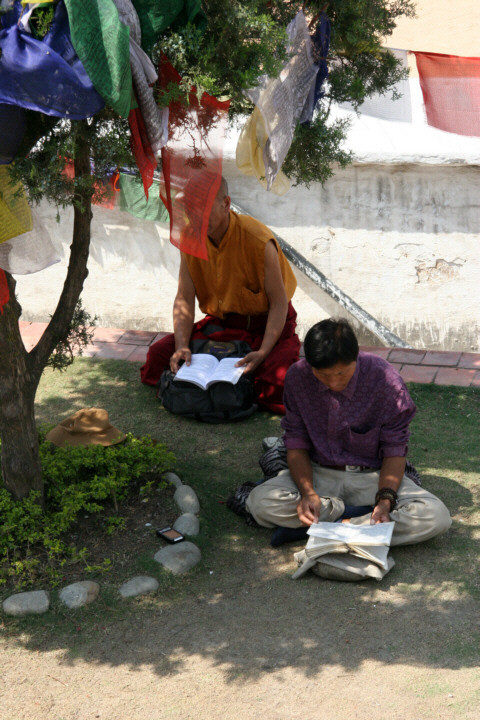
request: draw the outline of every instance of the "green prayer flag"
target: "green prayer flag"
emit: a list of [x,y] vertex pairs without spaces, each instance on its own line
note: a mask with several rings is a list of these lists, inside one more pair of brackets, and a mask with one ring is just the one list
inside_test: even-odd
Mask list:
[[162,33],[169,27],[176,29],[184,26],[189,22],[194,23],[203,30],[206,26],[208,20],[201,8],[201,0],[162,0],[162,2],[152,2],[152,0],[132,0],[140,21],[142,38],[141,45],[144,51],[149,54]]
[[130,29],[120,21],[117,9],[113,0],[64,0],[68,12],[72,44],[95,88],[105,101],[122,117],[128,117],[131,103],[132,79],[130,67],[129,42]]
[[128,212],[134,216],[143,220],[148,220],[169,223],[169,214],[159,196],[158,189],[158,183],[154,183],[150,188],[148,201],[146,198],[142,180],[136,176],[120,173],[120,209]]

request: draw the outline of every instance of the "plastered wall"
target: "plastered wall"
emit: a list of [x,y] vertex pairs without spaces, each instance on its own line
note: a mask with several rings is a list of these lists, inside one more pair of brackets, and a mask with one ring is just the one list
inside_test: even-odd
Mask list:
[[474,0],[416,0],[416,18],[400,18],[393,33],[386,42],[386,46],[410,50],[458,55],[466,57],[479,57],[480,2]]
[[[292,188],[284,199],[265,193],[255,180],[238,174],[232,159],[224,163],[232,198],[249,213],[262,220],[301,253],[366,310],[414,347],[479,351],[480,262],[480,166],[451,166],[440,168],[419,165],[393,166],[361,164],[339,171],[324,187]],[[124,212],[94,208],[89,271],[83,294],[84,306],[98,317],[101,326],[154,330],[171,330],[171,313],[178,270],[178,252],[168,241],[168,226],[141,221]],[[17,276],[17,288],[25,319],[46,321],[52,312],[64,281],[73,220],[71,211],[62,212],[60,225],[55,221],[55,210],[44,204],[39,208],[63,257],[62,262],[32,276]],[[299,329],[302,335],[315,322],[340,310],[316,285],[297,272],[298,288],[294,300],[299,316]]]

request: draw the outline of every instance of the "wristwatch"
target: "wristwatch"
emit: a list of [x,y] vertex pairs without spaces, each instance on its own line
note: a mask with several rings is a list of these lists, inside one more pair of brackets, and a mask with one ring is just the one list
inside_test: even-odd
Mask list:
[[395,490],[386,487],[378,490],[375,496],[375,505],[377,505],[380,500],[385,499],[390,500],[390,508],[389,512],[391,512],[397,507],[398,501],[398,496]]

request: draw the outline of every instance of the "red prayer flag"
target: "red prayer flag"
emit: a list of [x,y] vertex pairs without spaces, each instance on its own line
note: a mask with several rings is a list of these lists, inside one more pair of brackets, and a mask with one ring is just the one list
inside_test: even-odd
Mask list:
[[100,183],[95,183],[95,193],[92,199],[92,203],[103,207],[107,209],[115,209],[117,202],[117,197],[116,193],[121,191],[116,186],[117,179],[119,176],[118,170],[115,170]]
[[148,190],[152,184],[155,170],[158,164],[148,139],[147,133],[143,118],[139,108],[135,108],[130,111],[128,119],[131,133],[130,144],[134,156],[142,179],[146,197],[148,201]]
[[[92,196],[92,204],[101,206],[107,209],[114,209],[116,205],[116,192],[120,192],[120,189],[116,187],[117,180],[119,176],[118,170],[114,170],[106,177],[102,181],[94,183],[94,193]],[[75,177],[74,160],[66,158],[63,170],[63,175],[72,181]]]
[[425,106],[428,124],[444,131],[469,136],[480,136],[480,58],[455,56],[434,53],[414,52],[416,59]]
[[[170,214],[170,241],[183,252],[208,260],[206,244],[207,230],[211,209],[221,183],[224,138],[230,100],[222,102],[204,92],[199,101],[195,88],[191,87],[189,95],[189,104],[185,105],[180,101],[171,101],[169,105],[169,135],[167,144],[162,150],[162,163],[163,185],[161,197]],[[172,83],[180,83],[181,77],[164,55],[159,66],[159,85],[162,90]]]
[[10,295],[5,272],[4,270],[0,269],[0,313],[3,314],[3,309],[4,305],[8,303],[10,299]]

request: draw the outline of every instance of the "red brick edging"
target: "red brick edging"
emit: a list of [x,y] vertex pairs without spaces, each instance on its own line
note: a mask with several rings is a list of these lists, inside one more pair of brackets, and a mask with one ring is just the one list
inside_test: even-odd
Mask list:
[[[401,349],[382,347],[362,346],[361,349],[379,355],[393,364],[406,382],[427,383],[468,387],[480,387],[480,353],[472,353],[453,351],[432,351],[416,349]],[[95,328],[92,343],[84,349],[83,356],[98,359],[118,359],[139,362],[145,361],[148,348],[151,344],[167,334],[147,331],[112,328]],[[38,341],[47,324],[38,322],[28,322],[20,321],[21,334],[27,351],[31,350]]]

